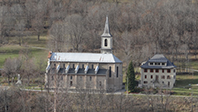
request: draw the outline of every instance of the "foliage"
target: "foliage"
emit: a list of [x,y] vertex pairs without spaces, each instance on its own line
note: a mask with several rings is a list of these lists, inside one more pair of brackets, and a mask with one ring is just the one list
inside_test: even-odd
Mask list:
[[[129,91],[134,92],[135,91],[136,81],[135,81],[135,72],[134,72],[134,68],[132,63],[132,61],[130,63],[128,67],[128,70],[127,70],[127,77],[126,78],[128,78],[128,89],[129,89]],[[127,80],[127,79],[126,80]],[[127,82],[127,81],[126,81]]]

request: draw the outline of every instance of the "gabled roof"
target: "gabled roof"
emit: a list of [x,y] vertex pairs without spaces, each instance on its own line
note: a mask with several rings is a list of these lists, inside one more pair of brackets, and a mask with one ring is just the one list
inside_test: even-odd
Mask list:
[[108,20],[108,16],[107,15],[106,19],[104,31],[102,35],[100,36],[104,36],[111,37],[109,26]]
[[[140,67],[143,68],[159,68],[157,69],[163,68],[168,69],[177,67],[173,64],[173,63],[168,60],[163,54],[157,54],[155,55]],[[160,65],[147,65],[151,62],[153,62],[153,63],[157,62],[166,63],[166,66]]]
[[58,61],[62,62],[60,61],[67,62],[81,62],[96,63],[122,63],[122,61],[120,61],[117,57],[112,54],[108,54],[94,53],[65,53],[57,52],[53,52],[51,56],[50,61]]

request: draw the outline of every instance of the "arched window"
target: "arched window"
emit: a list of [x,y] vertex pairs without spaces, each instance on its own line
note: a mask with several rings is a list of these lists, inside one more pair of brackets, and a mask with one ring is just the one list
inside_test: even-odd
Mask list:
[[111,77],[111,67],[109,67],[109,77]]
[[117,65],[116,77],[117,76],[118,78],[118,73],[119,75],[118,70],[119,70]]
[[107,46],[107,39],[105,39],[104,46]]

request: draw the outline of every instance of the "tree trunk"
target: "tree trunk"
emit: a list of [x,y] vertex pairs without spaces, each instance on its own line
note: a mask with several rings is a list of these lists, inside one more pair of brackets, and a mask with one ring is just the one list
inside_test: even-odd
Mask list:
[[7,78],[8,79],[8,83],[10,86],[10,80],[9,82],[10,77],[9,74]]
[[28,76],[28,87],[29,85],[29,74]]
[[40,39],[40,33],[38,33],[38,42]]

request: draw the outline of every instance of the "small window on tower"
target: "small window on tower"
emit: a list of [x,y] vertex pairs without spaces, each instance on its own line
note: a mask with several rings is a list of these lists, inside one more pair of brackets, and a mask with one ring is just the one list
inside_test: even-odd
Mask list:
[[104,46],[107,46],[107,39],[105,39]]

